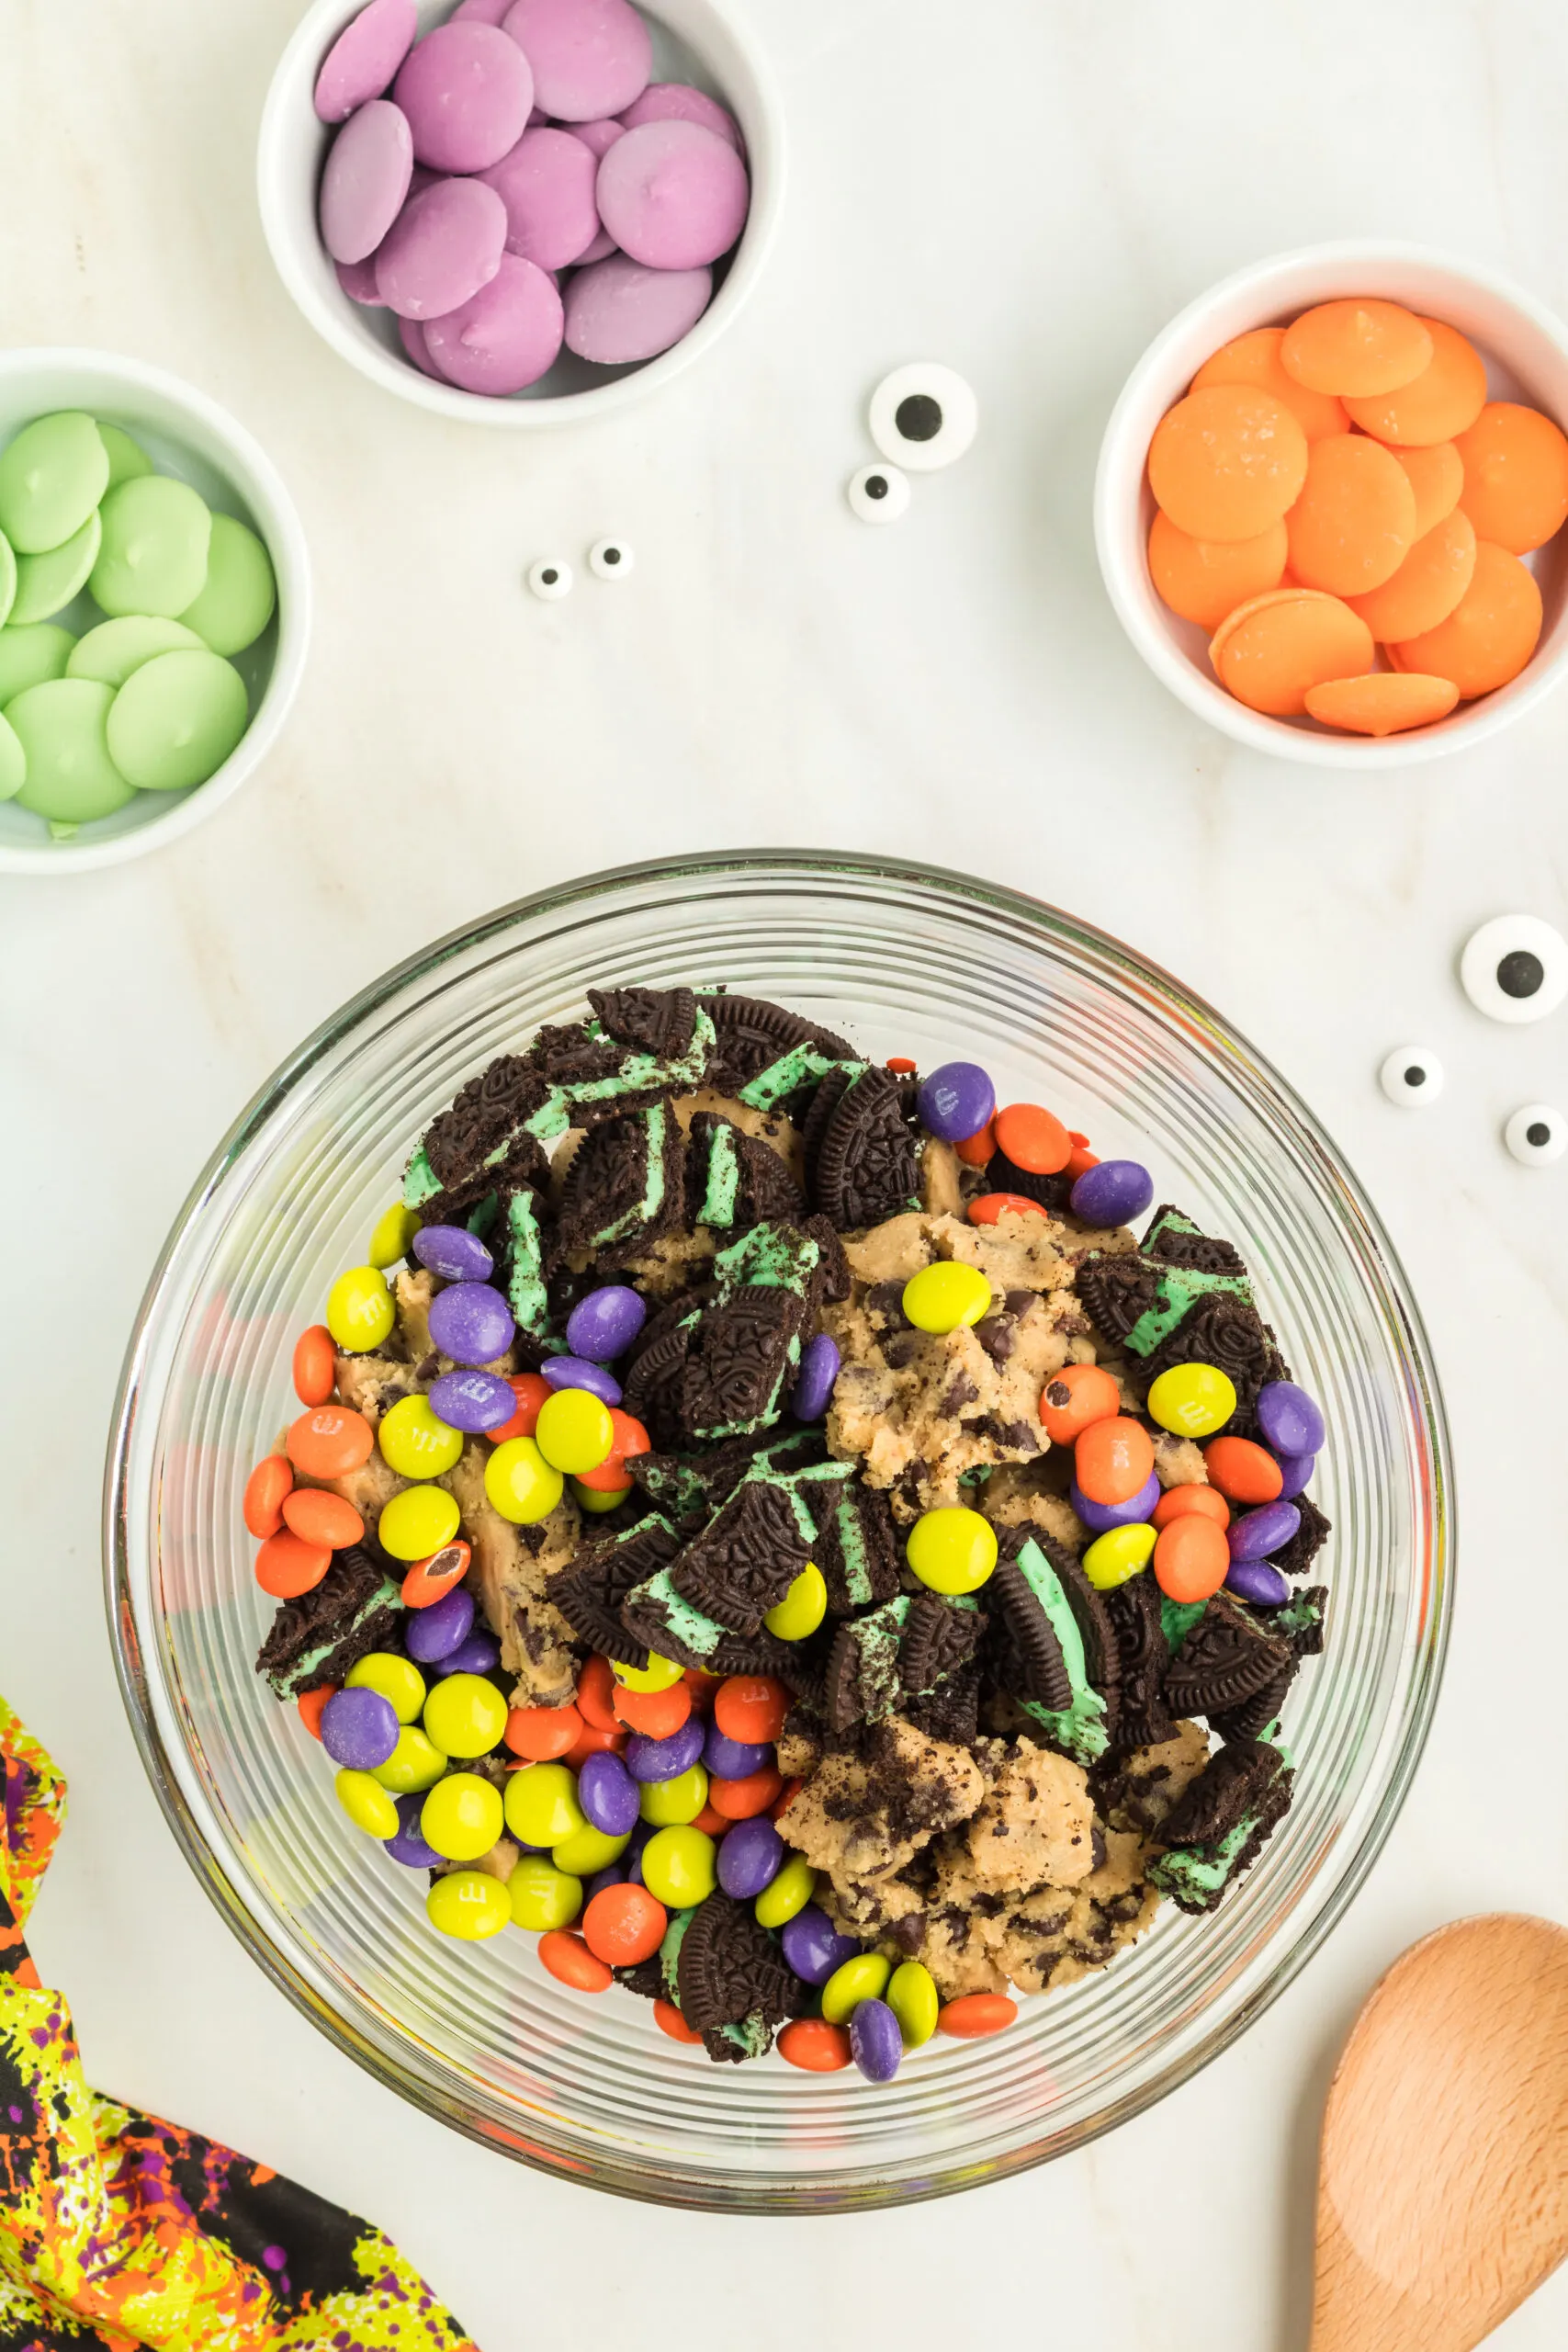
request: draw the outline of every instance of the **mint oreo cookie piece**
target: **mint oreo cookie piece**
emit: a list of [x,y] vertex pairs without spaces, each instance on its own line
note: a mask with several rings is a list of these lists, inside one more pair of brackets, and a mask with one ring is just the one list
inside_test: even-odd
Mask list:
[[999,1559],[988,1583],[987,1597],[994,1621],[998,1621],[1005,1634],[1006,1655],[998,1658],[998,1672],[1005,1687],[1021,1700],[1032,1700],[1051,1713],[1064,1713],[1072,1706],[1073,1684],[1060,1642],[1045,1609],[1015,1558]]
[[[853,1059],[853,1047],[829,1031],[770,1001],[726,992],[699,995],[698,1003],[713,1021],[716,1044],[709,1081],[720,1093],[740,1098],[768,1072],[776,1070],[787,1080],[791,1056],[807,1049],[823,1061]],[[819,1072],[805,1068],[804,1064],[790,1091],[775,1098],[780,1105],[804,1090]]]
[[683,1210],[684,1137],[668,1101],[599,1123],[585,1136],[567,1171],[557,1238],[561,1251],[592,1253],[601,1272],[649,1250],[659,1238],[681,1227]]
[[606,1034],[617,1043],[664,1060],[679,1059],[690,1051],[695,1035],[697,1007],[694,992],[684,987],[664,989],[626,986],[605,990],[588,989],[588,1001]]
[[323,1578],[310,1591],[280,1604],[254,1664],[279,1699],[291,1699],[328,1683],[343,1684],[354,1664],[368,1653],[398,1645],[398,1629],[405,1614],[399,1589],[365,1547],[355,1544],[335,1552]]
[[721,1508],[705,1532],[684,1548],[671,1572],[675,1592],[728,1630],[748,1634],[757,1632],[766,1612],[780,1603],[809,1559],[808,1544],[791,1495],[784,1487],[761,1479],[747,1478]]
[[633,1591],[678,1556],[681,1540],[666,1520],[651,1514],[631,1529],[581,1546],[567,1567],[551,1578],[548,1597],[577,1637],[613,1661],[641,1670],[649,1662],[649,1646],[626,1630],[622,1615],[623,1604]]
[[840,1232],[863,1229],[917,1205],[919,1175],[913,1138],[904,1118],[897,1085],[887,1072],[868,1067],[843,1091],[829,1120],[813,1176],[813,1204]]
[[1291,1662],[1289,1645],[1273,1637],[1251,1612],[1223,1592],[1214,1596],[1182,1641],[1167,1671],[1164,1687],[1167,1703],[1179,1717],[1211,1716],[1234,1709],[1274,1682]]
[[1177,1726],[1164,1697],[1164,1680],[1171,1652],[1163,1629],[1160,1592],[1151,1574],[1142,1572],[1101,1596],[1117,1643],[1120,1670],[1121,1706],[1117,1744],[1122,1750],[1155,1746],[1173,1736]]
[[769,1934],[756,1920],[750,1905],[716,1893],[698,1906],[681,1940],[677,1967],[678,2004],[687,2023],[700,2034],[742,2021],[753,2013],[769,2026],[803,2013],[811,1993],[790,1971]]
[[1303,1494],[1294,1498],[1302,1518],[1296,1532],[1285,1545],[1270,1556],[1270,1563],[1288,1577],[1295,1578],[1307,1573],[1332,1531],[1332,1523],[1309,1496]]

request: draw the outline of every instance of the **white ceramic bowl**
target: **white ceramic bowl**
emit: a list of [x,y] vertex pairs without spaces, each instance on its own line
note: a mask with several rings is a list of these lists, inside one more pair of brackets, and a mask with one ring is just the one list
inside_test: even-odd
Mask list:
[[[235,793],[259,767],[282,729],[303,673],[310,621],[311,591],[308,551],[301,525],[281,478],[246,429],[198,390],[137,360],[91,349],[43,348],[0,352],[0,447],[32,419],[63,409],[83,410],[123,427],[142,445],[158,470],[185,480],[214,508],[249,525],[269,548],[277,582],[278,608],[260,639],[234,659],[251,697],[251,725],[231,756],[208,782],[183,793],[139,793],[115,814],[83,826],[71,841],[51,842],[44,820],[9,801],[0,803],[0,872],[70,873],[122,863],[188,831]],[[54,618],[78,634],[103,617],[85,592]]]
[[1517,399],[1538,407],[1568,431],[1568,328],[1529,293],[1483,269],[1408,244],[1349,242],[1311,248],[1254,264],[1198,298],[1166,328],[1140,358],[1114,408],[1102,442],[1095,492],[1096,540],[1103,579],[1120,620],[1150,668],[1192,712],[1247,746],[1301,762],[1344,769],[1393,768],[1460,750],[1500,730],[1562,681],[1568,657],[1568,531],[1529,560],[1544,594],[1544,626],[1538,651],[1517,680],[1433,726],[1378,741],[1337,734],[1307,720],[1278,719],[1253,712],[1224,692],[1212,673],[1204,631],[1170,613],[1155,592],[1146,563],[1146,544],[1155,505],[1146,481],[1146,456],[1154,430],[1206,358],[1235,336],[1259,326],[1286,322],[1317,301],[1359,295],[1383,297],[1445,322],[1470,336],[1487,360],[1490,398]]
[[[784,192],[784,152],[782,109],[770,72],[748,28],[736,21],[724,0],[637,0],[654,38],[654,80],[682,80],[705,88],[735,114],[745,138],[752,194],[746,229],[707,310],[686,337],[650,361],[615,369],[591,366],[564,352],[541,383],[508,399],[476,395],[427,378],[404,356],[391,312],[356,305],[344,294],[319,235],[317,193],[333,131],[315,116],[312,96],[320,63],[365,0],[314,0],[293,36],[275,74],[264,111],[258,153],[258,194],[264,230],[279,274],[302,314],[340,356],[384,389],[441,416],[529,430],[598,417],[653,391],[705,355],[735,317],[755,285],[776,232]],[[418,0],[421,33],[451,16],[456,0]]]

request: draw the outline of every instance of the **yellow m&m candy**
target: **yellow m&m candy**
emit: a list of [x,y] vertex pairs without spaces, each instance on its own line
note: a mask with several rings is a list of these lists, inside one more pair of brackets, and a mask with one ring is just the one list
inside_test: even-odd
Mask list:
[[563,1871],[543,1856],[524,1856],[515,1867],[504,1889],[511,1917],[518,1927],[542,1933],[566,1927],[578,1916],[582,1901],[582,1883],[576,1875]]
[[541,1848],[557,1848],[588,1825],[577,1799],[576,1775],[567,1766],[558,1762],[537,1762],[511,1774],[506,1784],[504,1808],[506,1826],[524,1845]]
[[394,1303],[382,1272],[367,1264],[341,1273],[330,1290],[325,1320],[334,1340],[347,1352],[367,1352],[376,1351],[389,1334],[395,1320]]
[[942,1507],[924,1512],[912,1528],[906,1545],[908,1562],[915,1576],[931,1589],[947,1595],[965,1595],[979,1589],[993,1573],[998,1553],[995,1531],[980,1514],[964,1507]]
[[956,1261],[942,1261],[920,1270],[906,1283],[902,1296],[903,1312],[915,1328],[934,1334],[943,1334],[981,1321],[990,1309],[991,1295],[989,1281],[976,1268]]
[[1213,1434],[1230,1419],[1236,1408],[1236,1392],[1231,1379],[1218,1367],[1200,1363],[1175,1365],[1158,1376],[1148,1390],[1148,1413],[1161,1427],[1176,1434],[1193,1439]]
[[542,1456],[557,1472],[579,1476],[603,1465],[613,1451],[615,1431],[609,1410],[599,1396],[583,1388],[566,1388],[554,1393],[541,1407],[536,1426],[536,1441]]
[[1082,1566],[1089,1581],[1099,1590],[1108,1590],[1119,1586],[1146,1567],[1158,1540],[1158,1532],[1150,1524],[1133,1524],[1113,1528],[1095,1540],[1083,1554]]
[[446,1874],[435,1881],[426,1897],[427,1916],[432,1926],[443,1934],[463,1940],[481,1940],[496,1934],[511,1923],[513,1912],[506,1887],[486,1871],[460,1871]]
[[781,1640],[795,1642],[806,1639],[822,1624],[827,1610],[827,1588],[820,1570],[814,1563],[808,1563],[792,1583],[784,1600],[764,1614],[763,1624]]
[[426,1559],[447,1544],[457,1532],[461,1514],[455,1498],[446,1490],[431,1484],[410,1487],[395,1496],[384,1508],[376,1532],[381,1547],[394,1558],[410,1564]]
[[486,1496],[500,1515],[513,1524],[532,1524],[547,1517],[560,1501],[565,1485],[560,1469],[548,1463],[533,1437],[518,1437],[497,1445],[486,1464],[484,1477]]
[[440,1419],[433,1409],[426,1395],[415,1394],[400,1399],[381,1419],[377,1437],[383,1458],[398,1475],[413,1479],[434,1479],[453,1468],[460,1457],[464,1442],[462,1433]]
[[476,1773],[453,1773],[436,1783],[425,1797],[420,1818],[421,1831],[429,1845],[446,1860],[470,1861],[490,1851],[502,1834],[503,1814],[501,1793]]

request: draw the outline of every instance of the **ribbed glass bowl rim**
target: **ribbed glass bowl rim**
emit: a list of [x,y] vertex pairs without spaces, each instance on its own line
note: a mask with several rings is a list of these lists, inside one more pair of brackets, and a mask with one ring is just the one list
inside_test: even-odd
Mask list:
[[1266,1104],[1282,1142],[1332,1194],[1380,1277],[1397,1328],[1411,1412],[1421,1427],[1429,1616],[1383,1786],[1363,1836],[1322,1907],[1285,1939],[1270,1971],[1251,1994],[1168,2065],[1089,2117],[980,2162],[844,2191],[818,2176],[801,2198],[782,2197],[767,2187],[719,2198],[615,2158],[592,2173],[592,2186],[639,2200],[735,2212],[860,2211],[943,2196],[1028,2169],[1089,2143],[1152,2106],[1228,2049],[1294,1980],[1342,1917],[1379,1858],[1427,1745],[1452,1624],[1455,1539],[1450,1442],[1429,1341],[1401,1261],[1373,1206],[1319,1122],[1280,1073],[1213,1008],[1158,966],[1097,927],[1018,890],[918,861],[840,853],[761,848],[650,860],[604,870],[511,902],[443,937],[378,977],[322,1023],[273,1074],[233,1124],[192,1189],[152,1269],[129,1343],[110,1431],[103,1493],[106,1604],[117,1673],[138,1749],[171,1828],[209,1896],[265,1975],[340,2049],[382,2084],[440,2120],[534,2168],[585,2181],[581,2165],[495,2135],[382,2050],[362,2041],[297,1971],[228,1881],[177,1783],[152,1707],[132,1608],[130,1466],[148,1346],[166,1273],[207,1203],[310,1069],[401,990],[515,929],[579,910],[583,919],[619,893],[699,880],[807,888],[834,879],[873,887],[916,886],[953,903],[981,908],[1102,967],[1185,1028],[1236,1084]]

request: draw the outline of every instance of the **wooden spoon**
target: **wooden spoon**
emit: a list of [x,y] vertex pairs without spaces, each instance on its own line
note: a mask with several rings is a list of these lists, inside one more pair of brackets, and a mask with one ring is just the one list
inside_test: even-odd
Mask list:
[[1471,2352],[1568,2256],[1568,1930],[1535,1917],[1497,1914],[1458,1922],[1415,1944],[1380,1982],[1359,2015],[1330,2086],[1321,2147],[1312,2352]]

